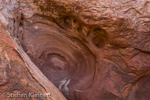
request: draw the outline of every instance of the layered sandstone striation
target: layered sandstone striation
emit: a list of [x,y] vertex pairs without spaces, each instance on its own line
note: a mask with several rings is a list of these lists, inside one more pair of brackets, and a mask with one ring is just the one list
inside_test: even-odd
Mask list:
[[[17,55],[13,63],[14,69],[9,72],[17,71],[19,73],[15,76],[21,78],[21,76],[31,75],[31,80],[35,79],[39,81],[29,83],[37,83],[37,85],[32,86],[28,91],[32,90],[44,92],[46,91],[51,93],[54,99],[65,100],[62,94],[66,97],[67,100],[150,100],[149,91],[150,80],[149,82],[150,74],[149,70],[150,68],[150,33],[149,29],[150,25],[150,11],[149,9],[150,1],[146,0],[1,0],[0,13],[1,27],[6,31],[0,34],[6,34],[9,38],[6,39],[2,45],[9,46],[13,40],[15,44],[6,50],[9,52],[14,52],[12,54]],[[2,60],[5,64],[9,64],[13,58],[11,58],[12,55],[8,54],[10,60]],[[7,86],[4,81],[2,88],[7,91],[10,89],[3,87]],[[14,80],[14,82],[18,82],[18,84],[25,84],[25,82],[21,83],[21,81]],[[25,68],[29,70],[21,70],[20,68]],[[22,91],[23,89],[19,87],[18,91]],[[28,77],[24,79],[31,81]],[[57,88],[62,92],[60,94]],[[16,51],[12,51],[14,47]],[[44,91],[42,86],[44,86],[45,90]],[[22,74],[26,72],[26,75]],[[20,63],[23,64],[21,67]]]

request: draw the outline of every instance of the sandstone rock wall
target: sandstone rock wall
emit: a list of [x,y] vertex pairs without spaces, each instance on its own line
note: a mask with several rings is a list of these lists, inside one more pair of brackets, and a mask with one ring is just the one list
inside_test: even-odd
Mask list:
[[[55,93],[47,84],[46,82],[52,83],[57,87],[68,100],[140,100],[149,100],[149,78],[150,56],[150,38],[149,24],[150,12],[149,7],[150,1],[146,0],[1,0],[0,11],[1,26],[9,35],[18,46],[17,50],[22,59],[24,59],[26,66],[31,65],[35,67],[27,67],[28,70],[35,73],[30,73],[42,82],[41,84],[45,86],[49,92],[53,92],[54,98],[57,97]],[[43,75],[47,81],[40,79],[41,75]],[[58,91],[59,99],[63,97]],[[39,71],[34,72],[34,68]],[[35,87],[37,88],[39,84]],[[52,82],[49,82],[48,79]]]

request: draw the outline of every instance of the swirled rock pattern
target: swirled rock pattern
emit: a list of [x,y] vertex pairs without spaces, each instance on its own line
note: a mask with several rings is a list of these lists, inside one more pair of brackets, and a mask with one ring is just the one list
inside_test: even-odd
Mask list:
[[[49,83],[47,84],[51,86],[49,87],[51,90],[47,89],[44,84],[40,83],[40,77],[38,81],[37,78],[32,78],[35,77],[34,72],[33,72],[27,68],[27,66],[31,66],[31,64],[25,63],[25,62],[18,51],[15,48],[17,44],[11,39],[7,32],[0,27],[0,99],[3,100],[22,100],[26,99],[26,100],[30,99],[41,100],[61,100],[65,99],[54,86]],[[42,96],[37,97],[33,94],[47,94],[45,93],[50,93],[50,96],[46,98],[42,97]],[[45,78],[41,76],[42,80],[43,79]],[[53,92],[51,92],[52,89]],[[35,68],[34,70],[36,70]],[[39,72],[38,74],[40,74]],[[33,65],[32,66],[33,68]],[[56,94],[53,94],[54,93]]]
[[[82,90],[88,89],[92,84],[95,76],[95,72],[96,70],[95,66],[96,60],[95,62],[95,57],[87,46],[85,45],[79,40],[76,38],[63,36],[68,33],[64,31],[63,30],[53,26],[57,26],[52,23],[49,23],[41,21],[39,20],[42,20],[37,18],[36,17],[35,22],[31,18],[32,22],[31,24],[30,21],[24,24],[27,24],[26,30],[23,31],[22,41],[22,45],[25,51],[29,55],[32,60],[52,83],[54,83],[63,93],[65,95],[70,97],[69,94],[71,94],[72,95],[70,99],[73,97],[76,98],[78,98],[78,96],[81,91],[84,93]],[[76,95],[77,97],[74,97]]]
[[[23,54],[26,59],[28,65],[32,64],[40,70],[62,93],[68,100],[149,100],[150,98],[149,94],[150,60],[150,32],[149,28],[150,16],[149,0],[74,0],[6,0],[2,0],[0,7],[0,17],[3,28],[8,31],[13,40],[22,48],[27,55]],[[32,61],[28,61],[28,55]],[[30,66],[29,70],[33,68]]]

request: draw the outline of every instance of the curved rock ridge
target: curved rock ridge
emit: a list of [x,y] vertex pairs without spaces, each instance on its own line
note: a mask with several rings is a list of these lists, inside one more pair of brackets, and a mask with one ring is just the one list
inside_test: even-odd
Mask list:
[[89,89],[92,85],[93,81],[95,78],[96,65],[95,64],[96,62],[95,57],[89,48],[78,39],[68,35],[68,33],[57,26],[50,22],[44,21],[37,17],[34,20],[33,18],[31,23],[30,21],[23,23],[27,25],[23,32],[19,34],[22,34],[22,38],[20,38],[22,43],[21,45],[22,45],[25,51],[29,55],[32,60],[54,85],[58,87],[63,94],[69,99],[79,99],[82,93],[84,95],[88,88]]
[[68,100],[149,100],[149,81],[150,55],[149,24],[150,20],[149,13],[149,7],[150,1],[146,0],[71,0],[18,0],[2,0],[0,5],[1,15],[0,19],[2,20],[3,26],[10,34],[14,41],[26,52],[33,62],[43,73],[63,94]]
[[[11,38],[6,30],[3,30],[1,26],[0,27],[0,95],[1,93],[0,98],[2,100],[16,100],[33,99],[33,98],[36,100],[42,99],[43,100],[66,100],[65,98],[59,91],[42,73],[34,64],[22,49],[20,49],[17,45]],[[44,96],[48,95],[47,97],[43,97],[44,94]],[[38,96],[40,95],[41,93],[41,96]]]

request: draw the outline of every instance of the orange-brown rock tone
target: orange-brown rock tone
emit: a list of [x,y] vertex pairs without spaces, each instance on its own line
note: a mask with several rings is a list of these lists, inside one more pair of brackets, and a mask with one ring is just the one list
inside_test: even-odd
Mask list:
[[[0,74],[3,74],[2,80],[0,84],[1,92],[14,91],[20,91],[24,92],[35,91],[39,91],[42,93],[46,93],[50,92],[52,97],[47,99],[65,100],[64,95],[67,100],[149,100],[150,98],[149,92],[150,84],[150,16],[150,11],[149,9],[150,1],[146,0],[18,0],[2,0],[0,7],[0,17],[2,30],[0,40],[1,46],[0,50],[1,58],[0,62],[1,66]],[[61,92],[61,93],[56,89],[58,88]]]

